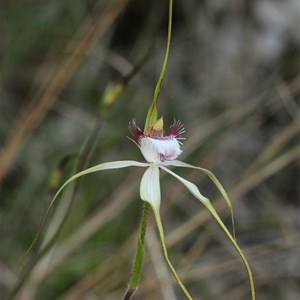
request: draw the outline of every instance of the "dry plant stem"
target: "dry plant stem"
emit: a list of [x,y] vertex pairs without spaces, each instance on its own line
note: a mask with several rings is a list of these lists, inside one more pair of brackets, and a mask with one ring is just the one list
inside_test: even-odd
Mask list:
[[[65,46],[66,52],[74,42],[74,40],[80,41],[71,55],[64,61],[63,61],[53,73],[52,80],[44,91],[43,87],[34,95],[31,104],[28,109],[24,110],[14,126],[15,130],[11,134],[6,143],[3,149],[0,161],[0,184],[3,179],[19,150],[31,131],[36,128],[57,100],[57,97],[62,91],[86,57],[93,46],[95,41],[104,34],[116,18],[122,11],[129,0],[116,0],[105,9],[97,18],[95,23],[90,23],[90,17],[88,20],[75,34],[73,39]],[[37,98],[40,98],[40,102],[36,103]]]
[[[122,254],[123,246],[117,253],[107,259],[105,263],[101,264],[99,268],[96,272],[92,271],[87,274],[77,282],[71,286],[59,296],[56,300],[64,300],[85,299],[85,295],[87,294],[92,290],[96,290],[100,286],[104,286],[108,289],[108,284],[103,284],[108,282],[113,286],[111,290],[116,290],[116,283],[120,283],[120,286],[124,282],[124,278],[125,274],[119,272],[120,266],[123,262],[122,258]],[[117,280],[111,281],[112,274],[117,272],[121,276]]]
[[299,116],[296,120],[279,133],[276,137],[261,153],[248,169],[242,174],[243,178],[247,177],[259,169],[270,160],[283,149],[283,148],[294,136],[298,134],[299,130],[300,122],[300,118]]
[[299,117],[299,109],[295,100],[291,93],[291,92],[284,80],[282,78],[278,78],[277,82],[276,87],[284,105],[287,111],[297,126],[298,127],[298,131],[300,131],[300,125],[298,121]]

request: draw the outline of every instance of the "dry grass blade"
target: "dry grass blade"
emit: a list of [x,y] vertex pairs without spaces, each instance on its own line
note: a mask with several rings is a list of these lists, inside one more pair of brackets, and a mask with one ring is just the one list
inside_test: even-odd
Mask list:
[[[95,17],[95,21],[90,19],[90,16],[86,20],[75,34],[74,39],[69,42],[64,49],[68,50],[72,44],[73,51],[52,73],[52,79],[46,89],[37,91],[32,98],[31,105],[25,109],[19,118],[15,123],[15,127],[3,148],[0,160],[0,184],[3,179],[15,157],[32,130],[36,128],[57,100],[57,98],[83,61],[84,61],[94,44],[109,28],[128,2],[128,0],[116,0],[109,4],[105,10],[101,12]],[[75,47],[73,41],[79,41]]]

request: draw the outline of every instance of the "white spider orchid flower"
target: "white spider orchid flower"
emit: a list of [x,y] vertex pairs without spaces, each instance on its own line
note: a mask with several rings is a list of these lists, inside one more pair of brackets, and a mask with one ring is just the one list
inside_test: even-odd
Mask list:
[[65,187],[71,182],[77,178],[87,174],[103,170],[124,168],[129,167],[146,167],[147,169],[142,178],[140,186],[140,195],[141,199],[147,202],[151,205],[155,212],[159,212],[161,197],[159,178],[159,169],[163,170],[175,177],[179,181],[184,184],[187,189],[206,206],[209,205],[209,200],[201,194],[196,185],[176,174],[167,168],[167,166],[184,167],[189,168],[198,169],[204,172],[213,180],[224,197],[232,214],[232,210],[229,198],[219,182],[211,172],[205,169],[193,166],[175,159],[182,153],[180,147],[183,133],[185,132],[183,126],[180,121],[174,121],[167,134],[163,136],[163,119],[161,118],[145,132],[132,120],[129,127],[134,138],[128,138],[138,146],[147,162],[140,162],[128,160],[103,163],[87,169],[76,174],[71,177],[63,184],[54,197],[51,202],[49,208],[50,209],[58,196]]
[[75,179],[89,173],[105,170],[122,168],[134,166],[135,167],[146,167],[147,169],[142,178],[140,186],[140,195],[141,199],[149,203],[156,212],[158,212],[160,207],[161,197],[159,178],[159,169],[161,169],[172,175],[178,180],[183,183],[192,194],[202,202],[206,202],[209,200],[201,194],[196,185],[181,177],[167,168],[167,166],[185,167],[192,168],[198,168],[175,159],[183,152],[180,150],[182,135],[185,132],[183,126],[180,121],[174,121],[169,131],[166,135],[163,135],[163,120],[161,117],[151,128],[144,132],[133,120],[130,124],[130,130],[133,136],[132,141],[138,146],[147,162],[140,162],[127,160],[123,161],[118,161],[103,163],[87,169],[76,174],[67,180],[59,190],[50,204],[52,207],[53,202],[64,188],[68,184]]
[[182,135],[185,132],[183,126],[180,121],[174,121],[167,134],[168,135],[163,135],[163,119],[161,118],[148,130],[146,132],[142,131],[136,123],[133,120],[130,125],[130,130],[134,138],[132,141],[138,146],[147,162],[148,169],[146,171],[142,179],[140,187],[140,195],[141,199],[150,203],[155,210],[159,209],[161,197],[160,194],[159,173],[159,169],[162,169],[172,175],[186,186],[196,197],[202,201],[209,200],[203,196],[195,185],[167,169],[166,166],[190,167],[189,165],[176,160],[176,159],[182,152],[180,148]]
[[144,157],[149,163],[153,163],[158,165],[166,161],[171,161],[176,159],[181,153],[180,144],[179,140],[182,139],[181,135],[185,132],[182,124],[178,121],[174,121],[173,125],[170,128],[169,133],[165,136],[163,136],[163,119],[161,118],[148,130],[144,132],[140,129],[134,121],[130,124],[130,130],[134,137],[135,140],[131,139],[140,149]]
[[163,229],[160,216],[160,209],[161,195],[159,177],[159,169],[163,170],[171,175],[181,182],[197,199],[201,201],[210,212],[234,246],[245,264],[249,278],[251,290],[252,300],[255,300],[255,293],[252,272],[246,258],[237,243],[234,236],[229,231],[208,199],[201,194],[197,186],[191,182],[183,178],[166,167],[170,166],[197,169],[209,176],[221,193],[225,200],[229,208],[231,215],[233,227],[234,229],[233,215],[231,203],[226,192],[216,177],[209,170],[191,165],[175,159],[183,152],[180,150],[182,136],[184,129],[180,121],[174,121],[167,134],[163,136],[163,119],[161,118],[152,126],[144,132],[133,120],[129,127],[133,137],[132,141],[138,146],[147,162],[140,162],[128,160],[103,163],[87,169],[74,175],[65,182],[54,196],[48,208],[41,227],[35,239],[29,248],[29,252],[38,238],[42,229],[50,209],[63,189],[71,182],[81,176],[94,172],[111,169],[117,169],[129,167],[143,167],[147,168],[142,178],[140,186],[140,198],[150,204],[153,209],[159,232],[165,257],[168,264],[172,272],[188,299],[193,299],[185,288],[168,258]]

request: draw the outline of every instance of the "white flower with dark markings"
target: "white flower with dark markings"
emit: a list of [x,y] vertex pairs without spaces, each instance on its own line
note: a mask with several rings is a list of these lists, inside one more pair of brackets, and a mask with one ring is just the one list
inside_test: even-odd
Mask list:
[[[234,246],[245,264],[248,274],[251,288],[252,300],[255,300],[255,294],[252,273],[249,265],[242,251],[235,240],[234,231],[232,235],[222,221],[209,200],[201,194],[197,186],[193,183],[183,178],[166,167],[181,167],[197,169],[209,176],[221,193],[225,200],[229,208],[232,219],[233,229],[234,227],[233,214],[230,200],[226,192],[216,177],[209,170],[191,165],[175,159],[183,152],[180,148],[184,128],[180,121],[174,121],[166,135],[163,134],[163,119],[161,118],[154,123],[148,130],[144,131],[132,120],[129,127],[134,138],[128,138],[135,143],[139,148],[144,157],[147,162],[140,162],[129,160],[108,162],[97,165],[80,172],[74,175],[65,182],[55,195],[50,204],[47,211],[46,216],[57,198],[64,188],[71,182],[81,176],[94,172],[111,169],[118,169],[128,167],[142,167],[147,168],[142,178],[140,185],[140,198],[150,204],[154,213],[162,243],[164,254],[167,262],[178,283],[184,292],[188,299],[193,299],[183,285],[168,258],[165,242],[164,234],[160,216],[160,209],[161,195],[159,177],[160,169],[170,174],[183,184],[210,212]],[[40,230],[37,236],[30,248],[30,250],[39,236]]]
[[144,157],[147,162],[140,162],[127,160],[125,161],[118,161],[103,163],[85,170],[76,174],[67,180],[57,193],[55,199],[65,186],[75,179],[89,173],[110,169],[115,169],[129,167],[133,166],[138,167],[146,167],[147,169],[142,178],[140,186],[140,195],[141,199],[148,202],[157,213],[160,206],[161,198],[159,178],[159,168],[170,174],[185,185],[191,193],[203,203],[208,201],[208,199],[202,195],[196,186],[167,168],[167,166],[185,167],[192,168],[198,168],[175,159],[183,152],[180,148],[181,145],[182,135],[185,132],[183,126],[180,121],[174,121],[166,135],[163,134],[163,119],[161,118],[145,132],[133,121],[131,122],[129,128],[134,138],[128,138],[133,141],[139,148]]
[[158,164],[167,161],[175,160],[181,153],[180,144],[179,140],[184,138],[181,137],[184,132],[185,132],[183,126],[180,121],[174,121],[167,135],[163,136],[163,119],[161,118],[148,130],[144,133],[133,120],[130,126],[130,130],[134,137],[134,140],[131,139],[140,149],[145,159],[149,162]]
[[140,187],[140,193],[141,199],[150,203],[155,210],[159,210],[160,200],[159,168],[164,170],[172,175],[184,184],[195,196],[203,201],[207,200],[199,191],[195,185],[174,173],[165,166],[192,167],[187,164],[175,160],[182,152],[180,148],[183,133],[185,132],[183,126],[180,121],[174,121],[167,134],[163,135],[163,120],[161,117],[157,122],[146,131],[142,131],[138,125],[133,121],[131,122],[129,127],[133,137],[132,141],[138,146],[147,162],[148,169],[143,176]]

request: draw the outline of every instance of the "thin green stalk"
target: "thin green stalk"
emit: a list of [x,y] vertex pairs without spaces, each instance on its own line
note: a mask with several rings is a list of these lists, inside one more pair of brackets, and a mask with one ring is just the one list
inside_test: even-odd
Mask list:
[[169,259],[165,241],[165,237],[160,215],[159,210],[156,210],[154,207],[153,209],[154,213],[158,229],[161,241],[163,252],[165,259],[171,271],[180,287],[187,298],[187,299],[192,300],[194,299],[192,297],[185,287],[178,275],[170,260]]
[[148,128],[152,126],[150,125],[153,125],[157,119],[158,115],[157,108],[157,103],[161,89],[161,88],[165,74],[168,62],[169,55],[171,42],[172,30],[172,24],[173,4],[173,0],[169,0],[169,7],[168,26],[168,30],[167,43],[164,61],[160,75],[155,89],[153,101],[150,107],[147,115],[145,127]]
[[[144,254],[144,250],[145,236],[147,226],[148,218],[148,213],[150,205],[145,201],[141,222],[139,228],[139,232],[137,250],[133,267],[133,270],[131,278],[128,289],[123,299],[124,300],[130,300],[138,286],[142,270]],[[171,40],[172,30],[173,0],[169,0],[168,30],[167,43],[164,61],[158,81],[155,89],[153,101],[148,111],[146,119],[144,131],[148,130],[157,120],[158,116],[157,107],[157,103],[165,74],[167,66],[169,56]],[[173,267],[173,274],[176,273]],[[170,267],[170,262],[168,262],[168,263]]]
[[145,237],[147,226],[148,218],[148,214],[150,206],[146,201],[144,204],[142,216],[138,232],[138,243],[133,268],[131,279],[129,285],[128,291],[127,291],[125,296],[124,296],[123,300],[129,300],[137,288],[139,283],[143,264],[144,256],[144,251]]

